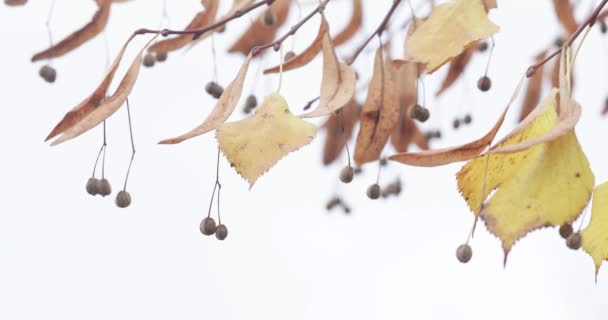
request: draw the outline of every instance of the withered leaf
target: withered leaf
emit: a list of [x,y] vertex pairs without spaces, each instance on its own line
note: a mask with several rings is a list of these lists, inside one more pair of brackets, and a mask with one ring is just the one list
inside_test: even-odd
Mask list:
[[454,84],[463,73],[466,67],[469,63],[473,55],[477,50],[477,45],[473,44],[451,61],[449,67],[448,72],[439,89],[436,94],[436,97],[440,95]]
[[226,121],[233,112],[241,96],[244,82],[252,56],[251,52],[241,67],[236,77],[225,89],[223,93],[217,102],[213,110],[203,123],[191,131],[178,137],[161,141],[159,144],[176,144],[186,140],[206,133],[217,128],[219,126]]
[[[520,122],[527,117],[538,104],[539,103],[542,91],[542,85],[544,73],[544,64],[537,68],[535,74],[530,78],[529,78],[525,96],[523,101],[522,106],[519,117]],[[548,50],[545,50],[538,54],[535,59],[537,63],[543,60],[546,56]]]
[[397,60],[393,62],[399,65],[396,81],[399,94],[400,112],[399,121],[392,132],[391,139],[391,143],[398,152],[405,152],[409,149],[409,145],[413,143],[423,150],[427,150],[429,147],[426,139],[410,116],[410,112],[416,103],[418,86],[418,79],[420,72],[420,64],[410,61],[405,61]]
[[363,15],[362,0],[353,0],[352,2],[353,12],[351,18],[348,23],[346,27],[337,34],[333,39],[334,46],[337,47],[347,42],[354,37],[361,27],[363,23]]
[[107,24],[110,14],[110,8],[113,1],[106,0],[102,1],[98,1],[99,8],[93,17],[91,21],[59,42],[49,48],[34,55],[31,59],[32,62],[47,59],[59,57],[77,48],[86,42],[90,40],[102,32]]
[[353,99],[336,114],[331,116],[322,126],[322,128],[326,129],[326,134],[323,152],[323,164],[328,165],[334,162],[341,154],[346,144],[350,140],[355,126],[358,121],[361,110],[357,102]]
[[568,33],[568,34],[572,34],[578,29],[578,25],[574,16],[573,8],[571,4],[571,0],[552,0],[553,4],[557,17],[559,21]]

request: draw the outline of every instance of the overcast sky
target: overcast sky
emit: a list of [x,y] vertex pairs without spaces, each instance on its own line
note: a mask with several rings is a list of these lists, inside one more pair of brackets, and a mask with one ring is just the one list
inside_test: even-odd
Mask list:
[[[453,252],[466,238],[474,218],[457,192],[454,175],[463,164],[425,170],[392,164],[381,172],[382,185],[400,177],[405,184],[401,197],[375,202],[365,198],[365,188],[376,179],[377,165],[368,165],[350,186],[340,185],[337,175],[347,158],[329,167],[321,166],[322,132],[314,143],[287,157],[261,178],[252,190],[223,160],[220,165],[222,221],[229,227],[229,238],[223,242],[201,235],[197,226],[206,212],[215,177],[216,142],[211,133],[178,146],[158,146],[155,142],[189,130],[203,119],[215,102],[204,93],[203,86],[214,77],[209,39],[187,52],[171,53],[166,63],[144,70],[130,98],[137,152],[129,187],[134,202],[127,210],[116,209],[112,198],[91,197],[84,192],[102,137],[100,127],[56,148],[42,142],[57,121],[96,87],[106,68],[106,49],[103,35],[53,63],[59,74],[55,84],[49,85],[36,75],[42,63],[30,64],[30,56],[48,45],[45,21],[51,1],[32,1],[20,9],[0,5],[0,33],[3,43],[0,58],[0,132],[2,139],[0,171],[0,319],[105,319],[295,319],[608,319],[608,268],[602,269],[595,284],[593,261],[583,252],[569,251],[554,228],[534,232],[516,244],[504,269],[500,242],[481,225],[472,243],[474,255],[468,266],[458,263]],[[441,147],[467,141],[486,131],[503,108],[532,57],[563,32],[555,20],[550,1],[501,0],[490,17],[501,27],[490,72],[494,85],[490,93],[481,93],[474,88],[485,67],[486,54],[477,54],[463,81],[438,100],[431,98],[444,73],[426,77],[427,100],[433,116],[424,129],[442,128],[444,138],[432,146]],[[593,29],[577,62],[575,96],[585,112],[576,132],[599,183],[608,180],[607,119],[598,117],[608,90],[607,39]],[[133,29],[158,26],[162,10],[162,0],[137,0],[113,6],[106,36],[112,58]],[[108,120],[108,147],[106,173],[116,192],[123,181],[130,155],[126,110],[121,110]],[[294,113],[318,93],[321,62],[317,60],[307,68],[285,74],[282,91]],[[51,26],[56,40],[84,24],[95,11],[94,1],[57,0]],[[217,36],[219,81],[224,84],[234,76],[243,57],[225,54],[227,48],[250,19],[246,17],[227,26],[227,33]],[[200,1],[167,1],[171,28],[182,28],[200,7]],[[259,98],[277,89],[277,78],[262,75],[254,64],[247,79],[246,94],[254,88]],[[376,27],[392,1],[365,1],[365,36]],[[334,31],[345,25],[350,1],[333,1],[328,5],[327,16]],[[324,211],[325,202],[339,192],[353,208],[352,215]],[[299,31],[294,48],[301,49],[316,35],[317,17]],[[369,78],[372,62],[371,51],[362,56],[355,66],[364,79]],[[452,119],[473,113],[473,124],[458,131],[451,130]],[[405,2],[394,15],[394,28],[410,17]],[[598,1],[580,0],[577,15],[584,17]],[[501,133],[514,127],[519,99]],[[270,53],[265,64],[276,64],[278,55]],[[353,44],[338,51],[341,57],[353,51]],[[403,37],[397,37],[394,46],[399,54]],[[143,36],[131,48],[143,45]],[[222,0],[222,11],[231,3]],[[298,20],[294,9],[290,21]],[[362,33],[352,43],[361,43]],[[304,13],[314,8],[305,4]],[[239,110],[232,119],[243,117]]]

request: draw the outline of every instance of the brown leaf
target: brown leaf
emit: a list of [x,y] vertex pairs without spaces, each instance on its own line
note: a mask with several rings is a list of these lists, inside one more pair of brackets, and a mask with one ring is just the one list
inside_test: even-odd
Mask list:
[[158,35],[157,35],[141,49],[131,64],[125,75],[119,84],[115,92],[110,96],[104,99],[102,103],[87,114],[80,117],[79,121],[69,128],[50,145],[57,145],[74,138],[93,128],[105,120],[119,109],[124,103],[128,96],[131,92],[136,82],[142,62],[142,54],[144,50]]
[[98,1],[99,8],[93,17],[92,20],[83,27],[74,32],[59,42],[47,49],[34,55],[31,59],[32,62],[47,59],[59,57],[75,49],[96,36],[103,31],[108,21],[110,14],[110,7],[112,3],[111,1]]
[[[542,91],[542,84],[544,69],[544,64],[537,68],[535,74],[528,80],[528,84],[519,117],[520,122],[527,117],[530,113],[539,103]],[[541,61],[545,58],[547,54],[547,50],[545,50],[536,56],[535,60],[537,63]]]
[[428,142],[424,136],[410,116],[406,108],[405,109],[402,105],[400,119],[393,131],[391,137],[391,143],[397,152],[407,152],[412,142],[421,149],[426,151],[429,147]]
[[284,62],[281,69],[280,65],[264,70],[264,74],[278,73],[282,70],[284,72],[296,69],[306,65],[313,60],[322,49],[322,44],[324,35],[328,33],[328,25],[326,20],[324,16],[322,16],[320,25],[318,33],[316,37],[312,43],[303,51],[299,54],[289,60]]
[[131,36],[123,46],[111,66],[103,80],[93,93],[66,114],[63,118],[54,128],[44,141],[47,141],[62,133],[71,127],[95,110],[102,102],[105,99],[107,91],[113,79],[121,60],[128,45],[135,36]]
[[439,90],[437,91],[436,96],[440,95],[446,90],[454,84],[463,73],[466,67],[469,63],[473,55],[477,50],[477,45],[473,44],[451,61],[449,67],[448,72]]
[[[203,0],[202,3],[205,7],[204,11],[198,13],[188,25],[185,30],[200,28],[214,23],[215,21],[219,5],[218,0]],[[161,52],[166,53],[180,49],[189,44],[193,41],[192,35],[184,34],[167,39],[158,42],[150,46],[148,50],[150,52],[157,53]],[[202,38],[203,39],[211,35],[213,31],[208,31],[200,36],[197,40]]]
[[159,144],[176,144],[186,140],[206,133],[217,128],[219,126],[226,121],[233,112],[241,96],[244,82],[252,56],[251,53],[241,67],[235,79],[227,86],[210,115],[205,120],[203,123],[191,131],[178,137],[161,141]]
[[409,165],[424,167],[431,167],[438,166],[460,161],[465,161],[474,158],[483,152],[492,142],[503,123],[510,106],[519,93],[523,82],[523,78],[521,79],[515,91],[503,112],[491,130],[485,135],[479,139],[460,146],[439,149],[414,153],[404,153],[393,155],[388,159]]
[[229,50],[230,53],[234,53],[239,52],[246,56],[255,46],[267,44],[273,41],[277,32],[282,25],[286,22],[291,2],[291,0],[275,0],[270,9],[276,17],[275,23],[271,26],[264,25],[263,18],[264,13],[260,14],[245,33],[233,44]]
[[375,58],[373,75],[369,86],[367,99],[365,101],[360,119],[361,124],[356,143],[354,158],[358,165],[373,161],[378,159],[392,132],[399,119],[400,111],[397,89],[395,85],[395,79],[397,71],[397,65],[390,61],[386,63],[383,62],[382,49],[378,48]]
[[353,8],[353,12],[350,20],[346,27],[337,34],[333,39],[334,46],[337,47],[345,43],[354,37],[361,27],[363,23],[363,17],[362,0],[353,0],[352,3]]
[[497,8],[497,1],[495,0],[482,0],[482,2],[487,12],[488,11],[492,9]]
[[[325,128],[327,132],[325,140],[323,155],[323,164],[328,165],[335,161],[340,155],[344,149],[344,147],[352,135],[355,126],[358,120],[361,111],[359,106],[353,98],[349,103],[340,110],[340,112],[332,116],[323,124],[322,128]],[[343,125],[344,131],[341,130]]]
[[318,117],[328,115],[338,110],[350,101],[355,92],[356,76],[353,70],[345,64],[339,62],[335,53],[331,38],[327,31],[322,40],[323,62],[323,77],[321,83],[319,104],[316,109],[299,117],[306,118]]
[[578,25],[574,16],[573,8],[569,0],[553,0],[553,4],[557,17],[559,21],[568,33],[568,34],[572,34],[578,29]]
[[418,78],[421,71],[421,66],[415,62],[409,61],[398,61],[393,61],[399,65],[399,70],[397,74],[397,85],[399,93],[400,113],[399,121],[392,132],[391,139],[391,143],[398,152],[406,152],[412,143],[416,144],[420,149],[427,150],[429,147],[426,139],[410,116],[410,111],[417,102]]

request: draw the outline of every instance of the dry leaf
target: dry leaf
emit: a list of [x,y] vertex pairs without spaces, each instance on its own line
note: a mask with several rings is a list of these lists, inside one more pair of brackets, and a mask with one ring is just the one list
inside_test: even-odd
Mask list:
[[378,48],[376,52],[374,64],[374,72],[369,86],[367,98],[363,106],[360,122],[360,129],[357,139],[355,149],[354,160],[359,165],[379,159],[382,151],[395,127],[399,120],[400,111],[398,91],[395,85],[395,78],[397,73],[396,64],[391,61],[384,64],[382,54],[382,49]]
[[428,19],[416,28],[414,32],[408,39],[406,45],[406,55],[418,62],[426,64],[427,72],[431,73],[444,64],[460,54],[469,46],[496,33],[499,28],[489,20],[481,0],[456,0],[437,6],[433,11]]
[[589,224],[586,229],[581,232],[582,238],[582,247],[593,259],[595,266],[596,278],[602,264],[602,262],[608,260],[608,233],[606,232],[608,229],[608,183],[604,183],[596,187],[593,194],[592,215]]
[[111,66],[103,80],[93,93],[66,114],[62,120],[58,123],[44,141],[47,141],[62,133],[66,130],[73,126],[91,113],[102,103],[106,96],[109,87],[118,68],[120,62],[128,45],[135,36],[131,36],[123,46]]
[[410,143],[416,144],[420,149],[425,150],[429,149],[428,142],[424,136],[410,116],[410,112],[417,102],[418,79],[420,72],[420,66],[416,62],[396,60],[394,61],[399,67],[396,80],[399,94],[400,113],[399,120],[392,133],[391,138],[391,143],[398,152],[406,152],[409,148]]
[[[528,80],[528,84],[519,117],[520,122],[527,117],[538,104],[540,102],[540,98],[542,91],[542,84],[544,69],[544,64],[537,68],[535,74]],[[537,63],[543,60],[546,57],[547,51],[546,49],[537,55],[535,60]]]
[[361,27],[363,23],[363,17],[362,0],[353,0],[352,2],[353,12],[351,18],[348,23],[346,27],[337,34],[333,39],[334,46],[337,47],[347,42],[354,37]]
[[264,12],[257,18],[255,20],[246,32],[233,44],[229,50],[230,53],[239,52],[246,56],[254,47],[267,44],[273,41],[277,32],[282,25],[286,22],[291,2],[291,0],[275,0],[269,8],[276,17],[275,23],[271,26],[264,25],[263,18]]
[[262,173],[267,171],[282,158],[289,153],[296,150],[312,141],[316,133],[315,126],[291,114],[284,98],[276,92],[266,97],[264,101],[253,116],[236,122],[222,124],[217,130],[217,138],[220,148],[230,163],[240,175],[248,181],[251,188]]
[[553,0],[553,4],[557,17],[559,21],[568,33],[568,34],[572,34],[578,29],[578,25],[574,17],[573,7],[572,6],[570,0]]
[[282,66],[280,65],[264,70],[264,74],[277,73],[281,71],[285,72],[299,68],[306,65],[313,60],[322,49],[323,38],[329,31],[328,25],[326,20],[324,16],[321,17],[321,22],[318,33],[316,37],[309,47],[308,47],[299,54],[289,60],[285,61]]
[[[205,9],[203,12],[199,12],[188,25],[185,29],[186,30],[201,28],[214,23],[217,13],[219,5],[218,0],[203,0],[202,3]],[[193,41],[192,35],[188,34],[182,34],[171,38],[160,41],[150,46],[148,50],[149,52],[158,53],[168,53],[180,49],[189,44]],[[207,37],[211,35],[212,30],[201,35],[198,39]]]
[[477,50],[477,45],[475,44],[470,46],[463,52],[451,61],[449,67],[448,72],[439,90],[437,91],[436,96],[440,95],[446,90],[454,84],[463,73],[466,67],[470,61],[473,55]]
[[34,55],[31,60],[33,62],[41,60],[59,57],[75,49],[96,36],[103,31],[108,21],[110,14],[111,1],[98,1],[99,8],[93,17],[92,20],[83,27],[71,34],[59,42],[47,49]]
[[234,110],[241,96],[244,82],[252,56],[251,53],[241,67],[236,77],[225,89],[223,93],[217,102],[213,110],[203,123],[191,131],[178,137],[161,141],[159,144],[176,144],[208,132],[215,129],[227,120]]
[[308,113],[301,115],[302,118],[310,118],[328,115],[340,109],[351,100],[355,92],[356,76],[353,70],[348,66],[338,61],[332,42],[328,32],[326,32],[322,40],[323,62],[323,75],[321,83],[319,103],[316,109]]
[[487,11],[491,10],[492,9],[497,8],[497,1],[495,0],[482,0],[482,4],[483,3],[486,10]]
[[401,113],[399,120],[392,133],[391,138],[391,143],[397,152],[407,152],[409,148],[410,144],[414,143],[419,148],[426,151],[429,147],[428,142],[413,120],[411,118],[406,108],[401,107]]
[[346,144],[351,138],[354,128],[359,119],[360,111],[361,113],[360,107],[353,98],[348,104],[341,109],[339,113],[332,116],[323,124],[322,128],[326,129],[327,132],[325,140],[323,155],[323,164],[328,165],[334,162],[341,154]]
[[74,138],[93,128],[105,120],[114,113],[122,106],[132,90],[137,80],[142,61],[142,54],[144,50],[158,35],[157,35],[141,49],[131,64],[125,75],[119,84],[115,92],[110,96],[103,100],[101,104],[95,108],[66,130],[51,145],[57,145]]

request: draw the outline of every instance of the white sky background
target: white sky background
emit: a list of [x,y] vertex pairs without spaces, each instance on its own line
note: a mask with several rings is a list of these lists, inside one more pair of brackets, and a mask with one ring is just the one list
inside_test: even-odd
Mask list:
[[[454,175],[462,164],[432,169],[410,168],[391,163],[381,176],[386,184],[399,175],[406,184],[402,197],[373,202],[365,197],[365,188],[375,180],[376,165],[369,165],[353,185],[341,186],[336,175],[347,159],[326,169],[320,163],[323,134],[311,145],[286,158],[259,180],[252,192],[222,158],[222,216],[230,231],[224,243],[201,235],[197,226],[206,212],[214,181],[216,146],[212,133],[178,146],[157,146],[156,141],[185,132],[199,123],[215,103],[203,92],[203,85],[213,77],[210,40],[185,53],[170,54],[167,63],[143,70],[131,97],[137,153],[129,185],[134,204],[127,211],[116,208],[112,198],[89,197],[84,187],[102,138],[99,128],[57,148],[41,142],[55,123],[95,87],[105,72],[105,43],[101,36],[54,63],[59,79],[51,86],[37,76],[39,65],[28,62],[32,54],[48,45],[45,22],[50,1],[32,1],[22,8],[0,7],[0,36],[3,42],[0,63],[2,157],[0,166],[0,319],[407,319],[608,319],[608,267],[602,270],[595,285],[593,260],[583,252],[569,251],[555,230],[536,231],[515,245],[503,270],[501,243],[481,225],[472,243],[475,253],[469,265],[460,265],[454,255],[455,248],[465,240],[474,219],[457,193]],[[560,33],[549,1],[502,0],[490,17],[501,27],[490,72],[495,87],[485,95],[475,90],[476,81],[485,68],[486,55],[477,55],[465,79],[438,101],[430,99],[444,72],[426,78],[428,99],[433,117],[424,128],[442,127],[444,138],[433,147],[450,145],[479,136],[499,114],[533,56]],[[577,132],[599,183],[608,180],[608,158],[605,141],[608,119],[598,117],[607,90],[607,39],[593,29],[577,62],[575,97],[583,105],[584,115]],[[157,27],[163,5],[161,0],[141,0],[114,5],[107,32],[112,57],[131,31],[140,27]],[[122,183],[130,155],[126,110],[121,110],[108,121],[109,139],[106,171],[116,193]],[[285,74],[282,91],[295,113],[318,92],[321,65],[318,59],[310,67]],[[57,40],[86,22],[95,11],[94,1],[57,0],[52,28]],[[228,25],[228,33],[217,36],[219,80],[224,84],[234,76],[242,58],[224,54],[233,37],[247,24],[248,17]],[[199,1],[167,1],[172,28],[182,28],[199,7]],[[366,36],[379,22],[392,1],[365,1]],[[335,0],[328,6],[327,13],[334,32],[344,26],[350,2]],[[325,201],[339,191],[355,209],[351,216],[324,210]],[[296,48],[302,49],[316,35],[317,17],[298,34]],[[277,88],[276,77],[260,76],[256,91],[259,98]],[[455,132],[451,128],[452,118],[473,112],[475,124]],[[356,63],[357,71],[369,77],[373,57],[369,52]],[[585,16],[598,1],[580,0],[577,16]],[[410,15],[404,2],[393,19],[396,27]],[[519,109],[519,99],[509,116],[505,130],[512,128]],[[253,65],[248,76],[249,89],[257,69]],[[266,63],[277,63],[277,54],[270,54]],[[143,37],[134,43],[131,52],[145,41]],[[345,46],[339,53],[350,53],[354,48]],[[294,10],[290,21],[298,20]],[[401,37],[394,46],[401,48]]]

